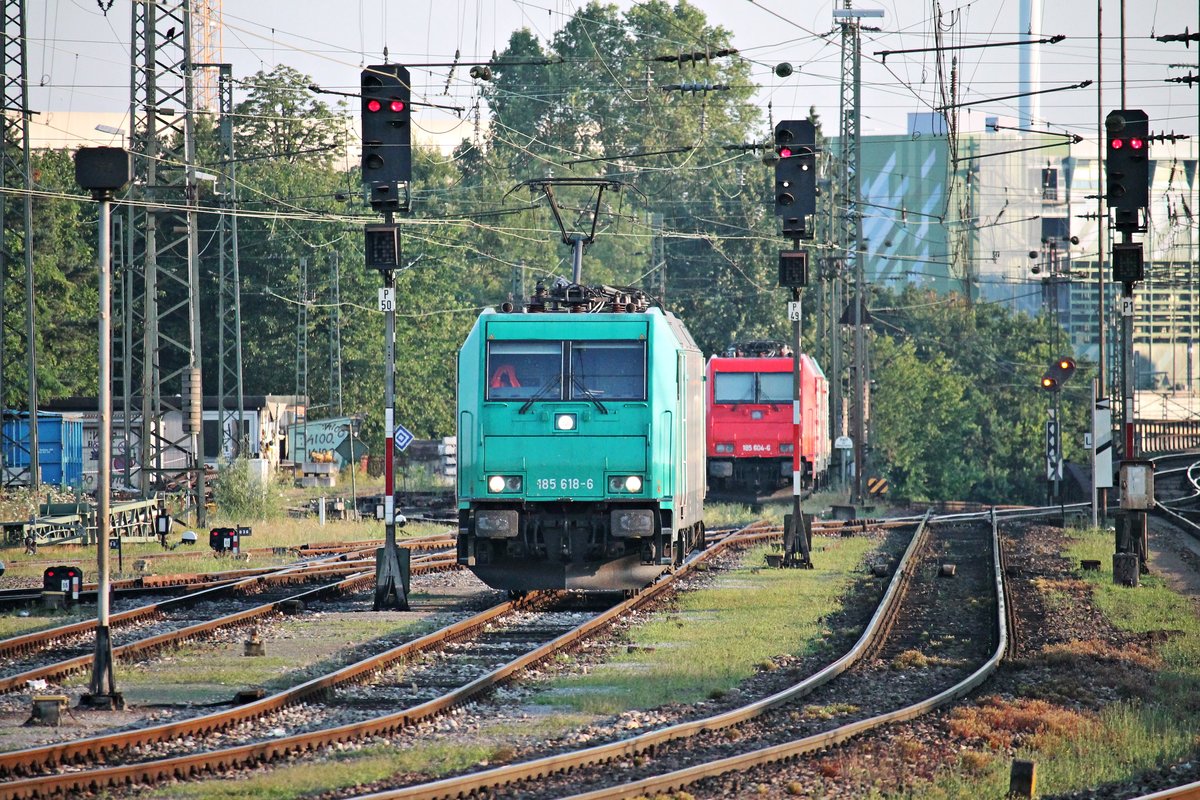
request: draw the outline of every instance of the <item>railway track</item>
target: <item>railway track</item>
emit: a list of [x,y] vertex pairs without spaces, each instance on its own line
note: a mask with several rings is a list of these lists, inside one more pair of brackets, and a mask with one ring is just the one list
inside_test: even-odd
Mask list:
[[[373,551],[344,551],[287,566],[252,571],[245,577],[230,577],[225,580],[201,585],[206,587],[160,602],[152,603],[113,613],[109,623],[117,630],[123,626],[158,617],[170,612],[232,593],[258,594],[279,586],[285,587],[333,577],[342,577],[373,566]],[[36,652],[64,640],[91,633],[95,627],[95,617],[0,640],[0,658],[11,658],[18,655]],[[453,540],[423,541],[413,550],[438,552],[453,548]]]
[[[297,593],[288,591],[255,606],[166,630],[153,630],[147,635],[114,647],[113,654],[117,661],[128,661],[135,656],[143,657],[163,649],[206,636],[220,630],[248,625],[271,615],[286,612],[297,603],[301,604],[364,590],[374,582],[373,564],[358,562],[334,574],[342,574],[348,570],[351,574],[343,579]],[[53,682],[91,667],[94,655],[91,640],[71,648],[56,646],[53,661],[26,666],[19,671],[0,677],[0,694],[24,689],[30,681],[44,680]],[[412,563],[412,574],[458,568],[452,555],[418,557]],[[65,648],[77,654],[66,658],[59,657]],[[52,636],[49,641],[57,641],[60,637]],[[330,573],[320,573],[320,577],[326,577]],[[42,633],[54,634],[53,630]]]
[[[779,535],[763,526],[752,526],[734,535],[727,535],[690,560],[676,572],[629,599],[506,662],[431,699],[390,714],[202,752],[118,764],[173,740],[225,731],[372,676],[398,662],[480,634],[484,627],[546,598],[535,594],[519,602],[503,602],[477,615],[292,688],[239,707],[186,720],[65,743],[0,754],[0,798],[42,797],[208,774],[372,736],[387,735],[444,713],[507,681],[525,669],[577,643],[629,611],[652,602],[672,586],[675,576],[685,574],[698,562],[734,543],[743,543]],[[108,764],[103,768],[76,771],[80,765]]]
[[[1008,614],[1004,600],[997,528],[992,521],[991,548],[983,548],[986,558],[974,558],[981,542],[977,535],[935,534],[922,522],[897,566],[878,607],[858,641],[842,657],[780,692],[714,716],[697,719],[618,741],[464,775],[363,796],[372,800],[514,795],[526,798],[561,797],[589,789],[578,798],[627,797],[682,789],[704,779],[769,763],[840,742],[886,723],[911,718],[965,694],[984,681],[998,663],[1007,643]],[[996,648],[972,654],[984,664],[966,676],[962,664],[944,671],[957,672],[961,679],[902,708],[834,726],[815,724],[822,729],[789,739],[795,727],[785,709],[837,679],[835,697],[844,698],[849,690],[844,686],[858,671],[876,669],[910,648],[928,626],[930,615],[945,614],[940,580],[958,581],[955,592],[966,596],[983,588],[995,593],[994,613],[976,616],[974,626],[984,626],[989,636],[965,636],[966,630],[953,631],[955,638],[997,640]],[[767,746],[729,754],[729,739],[735,736],[742,741],[777,740]],[[940,565],[953,557],[959,570],[954,579],[939,579]],[[880,677],[864,674],[857,679],[860,691]],[[914,612],[911,596],[902,614],[901,600],[913,594],[922,595]],[[662,769],[673,760],[686,764],[678,769]],[[738,796],[738,790],[724,787],[722,796]],[[878,706],[878,699],[862,707]]]
[[[287,566],[254,567],[207,573],[178,573],[167,575],[146,575],[135,578],[114,580],[110,584],[113,600],[119,600],[144,596],[188,592],[200,587],[209,587],[259,575],[269,574]],[[384,540],[363,540],[354,542],[336,542],[288,548],[258,548],[240,551],[244,554],[267,556],[277,555],[282,551],[306,560],[328,559],[343,556],[347,558],[371,556],[375,548],[382,546]],[[454,548],[455,540],[452,535],[434,534],[426,536],[400,540],[397,545],[416,552]],[[0,609],[11,608],[41,602],[41,588],[22,587],[0,590]],[[97,586],[94,582],[81,586],[80,601],[84,603],[95,603]],[[152,561],[191,556],[196,553],[163,553],[139,556],[137,560]],[[63,563],[64,558],[53,561],[23,563],[43,563],[46,567]],[[68,563],[79,559],[65,559]]]
[[[138,622],[158,617],[173,611],[231,594],[258,594],[276,587],[285,587],[327,578],[343,576],[363,569],[366,561],[340,563],[310,563],[281,569],[262,575],[256,575],[196,591],[186,595],[117,612],[110,616],[110,624],[116,629]],[[94,631],[96,620],[92,618],[0,640],[0,656],[9,658],[43,650],[59,642]]]

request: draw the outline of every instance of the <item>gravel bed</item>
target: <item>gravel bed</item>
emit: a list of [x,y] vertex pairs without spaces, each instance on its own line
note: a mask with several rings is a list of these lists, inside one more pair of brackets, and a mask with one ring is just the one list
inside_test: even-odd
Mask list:
[[[929,546],[916,562],[914,576],[888,640],[878,655],[807,696],[738,726],[655,747],[653,753],[539,780],[536,787],[523,786],[507,795],[524,800],[558,797],[717,760],[750,750],[795,740],[921,700],[967,677],[994,648],[989,632],[995,604],[980,603],[968,609],[966,599],[986,593],[991,567],[980,554],[987,535],[977,528],[972,533],[934,528]],[[949,560],[958,565],[957,576],[951,579],[936,577],[941,564]],[[792,671],[790,686],[812,672]],[[739,691],[736,706],[755,700]],[[940,636],[931,641],[927,633],[938,631]]]
[[[497,727],[517,730],[535,724],[548,712],[534,701],[549,682],[563,675],[589,671],[593,666],[604,661],[613,650],[627,647],[629,629],[648,621],[673,604],[674,594],[669,594],[649,607],[627,614],[606,631],[580,644],[570,662],[549,661],[524,674],[521,680],[499,688],[483,699],[456,710],[451,716],[420,723],[385,740],[398,748],[427,744],[435,736],[439,742],[470,744]],[[622,739],[691,719],[707,717],[773,694],[825,665],[830,659],[829,654],[802,658],[784,655],[773,658],[773,669],[765,669],[721,697],[690,704],[673,704],[656,709],[626,711],[560,735],[538,740],[532,737],[515,740],[504,763],[518,762]],[[865,577],[860,588],[848,601],[844,611],[828,620],[830,629],[860,631],[880,598],[876,581]],[[707,568],[691,572],[679,580],[677,593],[709,587],[718,573],[743,564],[743,551],[724,551],[709,562]],[[429,778],[415,774],[348,790],[320,794],[321,800],[332,800],[417,782]],[[881,560],[896,559],[908,542],[907,532],[874,532],[867,534],[881,541]],[[857,638],[855,634],[830,637],[829,653],[842,653]],[[547,786],[559,787],[546,795],[556,796],[565,790],[557,777],[544,778]],[[375,742],[358,742],[336,748],[340,751],[361,749]],[[521,796],[508,788],[498,796]],[[578,792],[573,780],[567,786]],[[483,762],[480,767],[495,766]]]
[[[951,769],[969,777],[971,765],[995,758],[1009,761],[1022,743],[1019,735],[1008,748],[990,749],[983,742],[959,737],[949,726],[955,708],[975,706],[985,696],[1005,701],[1035,697],[1080,712],[1096,711],[1115,700],[1128,697],[1153,676],[1140,658],[1148,654],[1149,637],[1115,630],[1088,600],[1088,591],[1073,578],[1074,564],[1058,555],[1066,548],[1062,529],[1034,524],[1006,532],[1010,597],[1017,619],[1015,652],[976,694],[927,716],[871,732],[830,751],[688,788],[695,800],[751,797],[852,799],[871,794],[904,798],[920,795],[919,781],[933,779],[940,769]],[[1133,797],[1200,778],[1200,763],[1194,759],[1128,783],[1058,796],[1058,800],[1114,800]],[[1062,657],[1062,652],[1083,642],[1129,658]],[[1039,586],[1053,581],[1056,590],[1069,593],[1073,601],[1049,606]]]
[[[19,742],[7,741],[0,746],[4,750],[38,746],[90,736],[107,734],[190,718],[209,712],[212,706],[182,704],[169,707],[132,707],[122,712],[71,711],[60,728],[37,727],[22,729]],[[447,571],[413,576],[412,591],[431,595],[431,601],[421,605],[430,609],[431,625],[437,628],[499,602],[500,595],[484,587],[467,571]],[[324,609],[349,612],[370,612],[373,604],[372,592],[362,592],[308,608],[301,614],[318,618]],[[339,659],[342,664],[352,663],[373,653],[381,652],[412,638],[411,634],[399,633],[341,651]],[[29,693],[0,694],[0,719],[18,725],[29,713]],[[161,746],[149,746],[131,758],[165,757],[195,750],[195,742],[178,740]],[[241,643],[246,637],[245,627],[220,629],[205,636],[204,641],[214,647]],[[281,614],[272,614],[252,622],[264,642],[283,637],[279,625],[286,617]],[[53,683],[30,694],[48,692],[66,694],[74,703],[86,687],[72,688]],[[292,686],[324,674],[327,670],[315,666],[292,671]],[[270,726],[258,725],[255,729],[259,740],[279,737],[276,729],[288,726],[281,722]],[[161,661],[164,669],[172,669],[169,656],[150,655],[149,664]],[[229,611],[215,602],[212,616]],[[118,683],[120,688],[120,665],[118,661]],[[88,642],[88,654],[92,652],[92,642]],[[311,715],[314,720],[319,716],[315,710]],[[291,726],[306,724],[303,719]],[[194,614],[197,606],[185,613]]]
[[[129,755],[130,760],[169,757],[209,749],[261,742],[311,731],[359,722],[402,710],[432,699],[482,676],[546,641],[552,639],[594,617],[596,612],[546,612],[522,611],[494,623],[478,639],[451,643],[441,650],[423,654],[411,662],[396,665],[374,676],[366,683],[336,687],[327,697],[295,705],[202,738],[189,738],[146,746]],[[379,651],[400,643],[407,637],[397,636],[393,642],[374,642],[372,650]],[[452,717],[441,724],[453,730],[459,723]],[[448,618],[437,621],[439,626],[453,621]]]
[[[210,621],[234,612],[283,599],[302,590],[295,587],[279,587],[267,592],[257,593],[248,597],[236,596],[202,601],[116,624],[110,628],[114,648],[148,638],[172,632],[198,623]],[[0,657],[0,675],[9,676],[94,653],[95,629],[86,629],[54,640],[35,651]],[[224,641],[225,629],[189,639],[188,641]],[[259,618],[248,624],[257,624],[264,618]],[[149,658],[149,654],[135,658]]]

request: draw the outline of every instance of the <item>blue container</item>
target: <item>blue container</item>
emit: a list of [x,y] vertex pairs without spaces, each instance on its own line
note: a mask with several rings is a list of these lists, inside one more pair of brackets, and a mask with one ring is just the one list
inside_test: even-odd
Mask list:
[[[83,474],[83,423],[81,419],[53,413],[39,412],[37,418],[39,464],[42,484],[78,488],[82,486]],[[18,471],[29,470],[29,413],[5,411],[4,415],[3,436],[4,459],[6,468]]]

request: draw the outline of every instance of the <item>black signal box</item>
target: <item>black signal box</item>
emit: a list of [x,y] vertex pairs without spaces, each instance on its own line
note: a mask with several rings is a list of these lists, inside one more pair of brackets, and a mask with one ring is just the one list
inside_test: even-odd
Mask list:
[[122,148],[112,147],[87,147],[78,149],[75,155],[75,174],[78,185],[93,192],[108,193],[119,190],[133,180],[133,169],[132,154]]
[[1144,280],[1144,264],[1143,245],[1139,243],[1114,243],[1112,255],[1112,276],[1114,282],[1131,283]]
[[796,288],[808,285],[808,252],[801,250],[793,250],[791,251],[781,251],[779,257],[779,286],[784,287]]
[[400,242],[399,227],[394,224],[375,224],[365,226],[365,261],[368,268],[383,270],[389,270],[398,268],[401,251]]

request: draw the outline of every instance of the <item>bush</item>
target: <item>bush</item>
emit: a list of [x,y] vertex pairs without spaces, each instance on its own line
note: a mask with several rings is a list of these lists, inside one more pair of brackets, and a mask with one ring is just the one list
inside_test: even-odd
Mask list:
[[226,517],[247,520],[267,520],[282,517],[283,509],[280,495],[270,482],[261,482],[252,478],[247,460],[240,458],[220,465],[214,487],[214,499],[219,513]]

